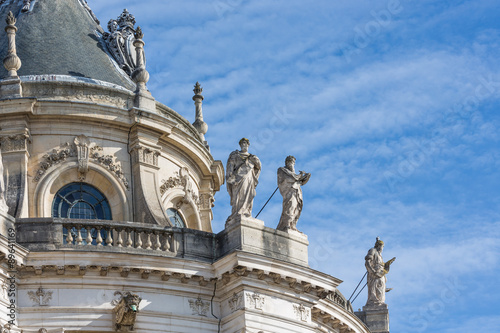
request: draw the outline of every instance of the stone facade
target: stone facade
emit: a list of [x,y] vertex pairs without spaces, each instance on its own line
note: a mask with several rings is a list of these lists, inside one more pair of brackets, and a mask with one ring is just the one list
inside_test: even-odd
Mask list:
[[[3,332],[112,332],[116,331],[153,332],[252,332],[279,333],[302,332],[369,333],[368,328],[356,316],[337,288],[341,281],[308,267],[307,236],[292,234],[265,227],[261,221],[248,217],[236,219],[218,234],[212,233],[214,195],[225,182],[222,162],[214,160],[204,137],[207,131],[201,111],[201,87],[195,86],[195,121],[194,126],[170,108],[156,101],[145,87],[150,74],[146,72],[143,33],[132,24],[127,38],[128,56],[136,55],[133,65],[117,64],[116,54],[108,53],[115,37],[105,35],[85,0],[5,1],[0,7],[0,17],[11,11],[17,14],[17,23],[9,20],[9,61],[5,62],[8,73],[0,81],[0,139],[8,212],[0,212],[0,324]],[[61,50],[42,49],[45,45],[25,31],[43,31],[50,36],[56,33],[43,23],[66,14],[75,20],[68,35],[58,35]],[[22,43],[31,43],[32,48],[23,47],[18,62],[14,61],[16,37]],[[87,67],[81,60],[82,48],[96,62]],[[83,41],[72,50],[70,46],[76,35]],[[62,208],[66,203],[78,213],[71,215]],[[83,200],[83,193],[92,197],[93,206]],[[97,48],[95,38],[106,38]]]

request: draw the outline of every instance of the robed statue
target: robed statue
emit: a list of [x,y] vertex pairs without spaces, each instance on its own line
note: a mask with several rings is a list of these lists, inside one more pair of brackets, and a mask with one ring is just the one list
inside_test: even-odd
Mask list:
[[365,264],[367,271],[368,298],[366,306],[377,306],[385,304],[385,293],[392,289],[386,289],[386,275],[390,269],[390,265],[395,261],[395,257],[385,263],[381,255],[384,247],[384,242],[377,237],[375,246],[369,250],[365,258]]
[[261,169],[261,163],[258,157],[249,153],[248,150],[250,143],[248,139],[242,138],[239,142],[241,150],[236,150],[231,153],[228,159],[226,169],[226,184],[230,199],[232,210],[231,214],[226,221],[229,222],[238,216],[243,217],[251,217],[253,202],[256,192],[256,188]]
[[277,229],[284,231],[291,230],[298,231],[296,227],[299,218],[303,207],[303,198],[301,186],[306,184],[310,178],[311,174],[301,171],[297,175],[294,168],[296,159],[292,156],[288,156],[285,160],[285,167],[280,167],[277,172],[278,184],[280,192],[283,197],[283,205],[281,217]]

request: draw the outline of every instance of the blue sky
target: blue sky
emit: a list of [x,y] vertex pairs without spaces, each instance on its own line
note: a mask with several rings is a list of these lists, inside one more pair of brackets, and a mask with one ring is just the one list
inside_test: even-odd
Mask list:
[[[88,0],[104,27],[110,18],[116,18],[125,7],[134,15],[145,34],[147,66],[151,76],[148,86],[156,99],[171,107],[189,120],[194,122],[193,85],[198,80],[204,88],[204,117],[210,128],[206,136],[214,157],[224,162],[243,136],[251,140],[250,151],[261,159],[263,166],[254,206],[255,215],[276,188],[276,171],[290,154],[297,158],[296,169],[312,172],[312,178],[304,187],[304,210],[297,227],[308,235],[311,267],[345,280],[340,289],[348,298],[364,272],[364,257],[378,235],[385,241],[384,259],[397,258],[388,277],[388,286],[395,289],[386,296],[390,311],[392,332],[450,332],[500,331],[499,251],[500,221],[500,114],[500,28],[498,0],[449,1],[411,0],[266,1],[256,0],[160,1]],[[216,196],[214,231],[221,231],[230,211],[228,195],[224,186]],[[281,197],[277,193],[259,217],[270,227],[276,227],[281,211]],[[364,290],[353,306],[357,309],[364,305],[367,296]]]

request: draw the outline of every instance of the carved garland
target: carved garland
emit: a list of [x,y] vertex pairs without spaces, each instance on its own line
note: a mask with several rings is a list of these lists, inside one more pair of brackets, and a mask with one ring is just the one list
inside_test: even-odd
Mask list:
[[81,182],[86,178],[86,174],[88,171],[88,162],[90,157],[98,164],[103,166],[114,174],[124,185],[127,190],[129,189],[129,183],[120,165],[115,161],[115,157],[111,155],[105,155],[100,153],[104,148],[97,146],[84,135],[81,135],[74,138],[73,146],[68,142],[62,145],[63,146],[59,150],[53,149],[51,153],[44,155],[37,171],[33,179],[33,182],[38,182],[47,171],[49,169],[53,166],[62,162],[64,162],[70,157],[77,157],[78,163],[78,178]]

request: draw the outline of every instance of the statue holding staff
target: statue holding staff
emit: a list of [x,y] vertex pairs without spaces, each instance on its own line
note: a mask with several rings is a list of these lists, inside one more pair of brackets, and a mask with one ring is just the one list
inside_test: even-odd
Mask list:
[[303,198],[301,186],[306,184],[310,178],[311,174],[300,171],[296,175],[294,167],[296,159],[292,156],[288,156],[285,161],[285,167],[280,167],[277,172],[278,180],[278,185],[280,192],[283,197],[283,209],[279,223],[276,229],[283,231],[291,230],[298,231],[296,227],[299,218],[303,207]]
[[369,250],[365,258],[365,264],[367,271],[368,298],[366,306],[376,306],[385,304],[385,293],[392,289],[386,289],[386,275],[390,269],[390,265],[395,261],[395,257],[385,263],[384,262],[381,254],[384,247],[384,242],[377,237],[376,240],[375,246]]

